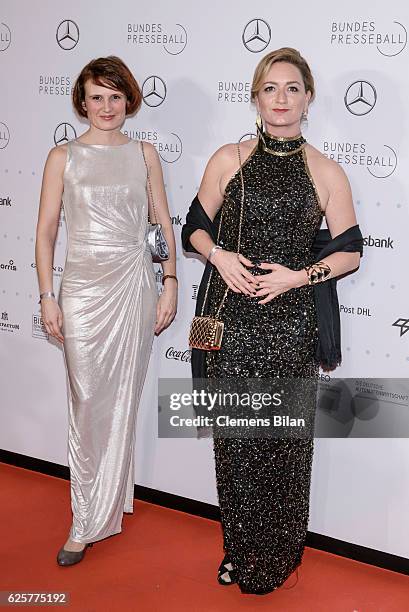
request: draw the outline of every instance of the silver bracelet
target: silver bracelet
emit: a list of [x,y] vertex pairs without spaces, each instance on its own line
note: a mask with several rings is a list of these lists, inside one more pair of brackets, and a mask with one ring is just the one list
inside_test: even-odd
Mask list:
[[55,295],[53,291],[47,291],[40,294],[40,298],[39,303],[41,303],[41,300],[44,298],[54,298],[55,300]]
[[211,259],[214,254],[218,249],[222,249],[222,247],[218,245],[215,245],[210,251],[208,256],[208,260],[211,261]]

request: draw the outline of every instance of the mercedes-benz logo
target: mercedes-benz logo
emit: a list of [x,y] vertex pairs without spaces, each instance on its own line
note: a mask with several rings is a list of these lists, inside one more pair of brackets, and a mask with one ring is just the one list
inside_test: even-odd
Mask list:
[[0,23],[0,51],[5,51],[10,46],[11,42],[11,33],[10,29],[7,24],[3,23]]
[[242,34],[242,41],[247,50],[254,53],[258,53],[264,50],[270,42],[271,38],[271,29],[269,24],[264,19],[253,19],[246,24]]
[[403,335],[409,331],[409,319],[399,318],[391,325],[400,328],[400,337],[404,336]]
[[71,50],[78,44],[79,40],[79,28],[77,24],[73,21],[69,19],[64,20],[58,25],[56,33],[56,37],[58,45],[64,50]]
[[375,87],[369,82],[362,79],[351,84],[347,89],[344,98],[344,102],[347,109],[352,115],[362,116],[371,112],[375,105],[377,100],[377,95]]
[[0,123],[0,149],[2,149],[6,148],[8,144],[10,139],[10,135],[8,127],[5,123],[1,122]]
[[58,125],[55,130],[54,135],[54,142],[56,146],[67,143],[69,141],[76,138],[76,131],[74,127],[69,123],[63,122]]
[[143,99],[146,104],[151,107],[156,107],[162,104],[165,100],[167,91],[165,82],[161,77],[154,75],[146,78],[142,86]]

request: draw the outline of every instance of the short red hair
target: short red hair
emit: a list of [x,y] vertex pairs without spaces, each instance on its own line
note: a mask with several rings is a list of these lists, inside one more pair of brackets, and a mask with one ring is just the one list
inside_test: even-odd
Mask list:
[[131,115],[137,112],[141,106],[142,98],[141,90],[137,82],[129,69],[121,59],[115,56],[109,56],[92,60],[84,67],[75,82],[72,94],[73,105],[77,113],[83,117],[87,117],[87,113],[83,106],[85,99],[85,83],[90,80],[97,85],[108,87],[118,91],[126,96],[126,114]]

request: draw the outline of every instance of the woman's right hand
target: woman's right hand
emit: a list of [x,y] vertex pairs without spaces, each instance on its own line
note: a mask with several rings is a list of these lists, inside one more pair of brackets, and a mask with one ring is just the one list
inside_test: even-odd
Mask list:
[[236,293],[242,293],[249,296],[254,296],[259,283],[258,278],[252,275],[246,268],[255,266],[252,262],[242,255],[222,249],[217,249],[214,253],[211,259],[211,263],[215,266],[223,279],[231,290]]
[[51,297],[41,299],[41,312],[44,325],[48,334],[54,337],[63,344],[64,338],[62,332],[62,328],[63,318],[61,310],[56,300]]

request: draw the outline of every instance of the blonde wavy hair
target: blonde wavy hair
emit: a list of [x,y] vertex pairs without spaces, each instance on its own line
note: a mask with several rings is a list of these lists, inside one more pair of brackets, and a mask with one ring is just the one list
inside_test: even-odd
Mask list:
[[269,53],[261,59],[255,70],[251,88],[251,99],[253,103],[257,95],[261,89],[267,74],[274,63],[281,62],[287,62],[294,65],[300,70],[304,84],[306,92],[311,92],[311,102],[315,96],[315,89],[314,80],[309,66],[298,50],[288,47],[284,47]]

